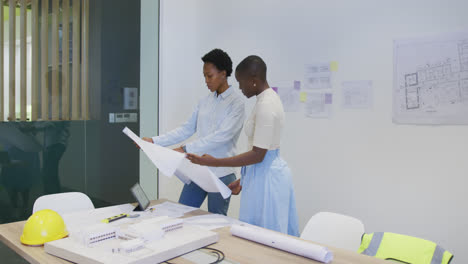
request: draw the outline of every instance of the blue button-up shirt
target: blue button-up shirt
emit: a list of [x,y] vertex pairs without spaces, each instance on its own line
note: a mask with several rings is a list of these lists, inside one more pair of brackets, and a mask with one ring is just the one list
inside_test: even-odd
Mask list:
[[[199,155],[208,154],[218,158],[230,157],[236,155],[236,143],[242,128],[245,117],[244,97],[230,86],[228,89],[219,95],[215,92],[211,93],[199,101],[189,120],[179,127],[165,134],[152,138],[154,143],[163,146],[170,146],[181,142],[189,138],[196,132],[198,138],[186,144],[186,151],[189,153],[194,153]],[[235,168],[223,167],[209,167],[217,177],[222,177],[235,172]]]

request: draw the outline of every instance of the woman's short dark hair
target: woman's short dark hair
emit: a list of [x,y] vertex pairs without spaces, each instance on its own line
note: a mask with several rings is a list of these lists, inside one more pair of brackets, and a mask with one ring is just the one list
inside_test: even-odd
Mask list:
[[226,71],[226,77],[230,76],[233,70],[232,69],[232,61],[228,54],[222,50],[220,49],[213,49],[213,50],[209,52],[202,57],[202,61],[205,63],[211,63],[220,71]]
[[236,72],[242,75],[246,74],[250,77],[256,77],[262,80],[266,80],[266,75],[267,67],[263,59],[258,56],[254,55],[252,55],[247,57],[238,64],[236,68]]

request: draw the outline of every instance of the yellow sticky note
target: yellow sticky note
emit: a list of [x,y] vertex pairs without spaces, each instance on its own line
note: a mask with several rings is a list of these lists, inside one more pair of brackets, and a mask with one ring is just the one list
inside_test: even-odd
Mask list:
[[330,62],[330,69],[333,73],[334,72],[338,71],[338,63],[337,61],[334,61]]
[[306,102],[307,97],[307,93],[305,92],[300,92],[300,102]]

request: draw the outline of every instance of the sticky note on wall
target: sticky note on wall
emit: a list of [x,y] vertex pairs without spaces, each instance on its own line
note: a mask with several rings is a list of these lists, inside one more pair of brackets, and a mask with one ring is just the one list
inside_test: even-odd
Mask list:
[[307,93],[305,92],[300,92],[300,102],[306,102],[307,98]]
[[300,90],[301,82],[299,81],[294,81],[294,89],[296,90]]
[[332,94],[330,93],[325,93],[325,104],[332,104]]
[[330,63],[330,71],[334,72],[338,71],[338,63],[337,61],[333,61],[331,62]]

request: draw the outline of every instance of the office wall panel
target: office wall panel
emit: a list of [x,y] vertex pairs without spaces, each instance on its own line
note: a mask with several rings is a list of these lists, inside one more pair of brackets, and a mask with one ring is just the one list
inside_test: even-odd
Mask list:
[[[283,1],[215,1],[161,0],[159,120],[160,133],[166,132],[183,123],[189,116],[198,99],[208,93],[203,77],[201,57],[213,48],[220,48],[227,51],[236,65],[245,57],[252,54],[260,55],[268,64],[268,80],[271,86],[296,80],[304,82],[304,64],[335,61],[339,67],[333,74],[331,93],[333,98],[331,118],[317,119],[306,117],[303,111],[287,113],[282,141],[281,154],[292,168],[301,230],[312,215],[320,211],[331,211],[350,215],[363,220],[367,232],[388,231],[416,236],[435,241],[455,254],[454,264],[468,262],[464,240],[468,234],[466,220],[468,216],[466,191],[468,166],[465,160],[468,155],[468,126],[430,126],[398,125],[392,122],[393,44],[395,39],[434,36],[468,30],[468,18],[465,13],[468,8],[468,2],[459,0],[375,1],[370,0],[348,1],[307,1],[303,0]],[[341,82],[355,80],[371,80],[373,84],[373,108],[361,110],[348,110],[341,107],[342,99]],[[170,179],[160,176],[159,197],[177,200],[182,186],[176,178]],[[233,197],[229,215],[238,216],[239,197]],[[245,151],[245,138],[243,134],[238,147]],[[248,113],[255,100],[247,100]],[[231,77],[228,81],[237,89],[237,82]]]

